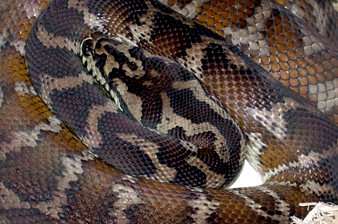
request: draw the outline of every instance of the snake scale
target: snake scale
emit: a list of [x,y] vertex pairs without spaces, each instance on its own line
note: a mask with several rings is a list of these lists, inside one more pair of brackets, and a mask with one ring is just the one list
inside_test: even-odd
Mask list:
[[[0,3],[0,51],[0,223],[289,223],[291,216],[304,217],[308,211],[298,203],[320,201],[338,203],[337,90],[337,15],[329,1],[206,1],[165,1],[161,3],[155,0],[33,0],[27,1],[15,0]],[[255,187],[227,189],[241,170],[245,158],[264,177],[264,184]]]

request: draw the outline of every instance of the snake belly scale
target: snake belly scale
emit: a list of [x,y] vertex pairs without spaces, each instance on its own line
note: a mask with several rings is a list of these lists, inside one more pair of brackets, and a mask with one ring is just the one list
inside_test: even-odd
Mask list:
[[[231,40],[217,30],[218,26],[205,28],[210,22],[203,23],[203,14],[197,19],[184,17],[156,0],[123,1],[119,0],[55,0],[48,3],[39,0],[19,5],[23,10],[18,15],[26,14],[29,19],[39,15],[31,27],[28,19],[19,21],[27,30],[15,36],[10,29],[3,29],[1,48],[0,117],[0,223],[242,223],[288,223],[292,214],[303,218],[307,212],[299,203],[318,201],[338,203],[338,152],[337,143],[338,131],[329,101],[331,88],[327,85],[326,109],[318,108],[273,78],[264,63],[260,67],[243,46],[235,46]],[[245,158],[264,176],[265,184],[256,187],[235,189],[225,188],[236,179]],[[322,58],[331,62],[331,74],[323,72],[328,82],[335,78],[336,66],[334,51]],[[271,15],[284,14],[300,24],[300,19],[290,14],[279,5]],[[191,8],[192,1],[182,1],[173,8],[178,11]],[[207,8],[218,1],[194,1],[195,6]],[[268,1],[257,1],[257,13],[269,5]],[[318,35],[328,35],[327,39],[335,39],[336,35],[317,29]],[[310,16],[305,25],[313,21]],[[20,114],[28,114],[27,119]],[[278,3],[271,2],[271,7]]]

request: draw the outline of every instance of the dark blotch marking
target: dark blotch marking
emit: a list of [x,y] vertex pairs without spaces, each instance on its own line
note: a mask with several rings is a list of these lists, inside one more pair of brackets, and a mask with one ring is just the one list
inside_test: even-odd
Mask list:
[[157,0],[150,0],[151,4],[156,8],[160,10],[164,13],[166,13],[170,14],[177,13],[168,7],[164,5],[160,2]]
[[90,109],[94,107],[99,105],[103,105],[107,100],[104,94],[96,86],[89,83],[83,83],[83,84],[74,88],[57,91],[55,90],[51,93],[50,98],[52,102],[52,106],[53,110],[58,116],[61,120],[65,122],[77,135],[82,136],[87,136],[87,120],[89,113]]
[[338,134],[338,128],[327,118],[323,115],[319,115],[305,109],[299,108],[297,109],[291,109],[283,114],[283,118],[287,122],[286,127],[288,135],[287,137],[291,139],[295,138],[299,140],[299,142],[305,146],[305,149],[308,148],[308,151],[320,152],[325,151],[337,144]]
[[[170,99],[170,105],[175,113],[186,118],[191,120],[194,123],[199,124],[205,122],[209,122],[206,117],[205,115],[213,112],[209,105],[196,99],[192,90],[188,89],[177,90],[175,89],[170,89],[167,91]],[[221,118],[216,114],[214,115],[219,118]],[[198,111],[200,112],[196,112],[196,109],[200,110]]]
[[58,220],[54,219],[47,213],[42,212],[35,208],[23,209],[10,208],[8,209],[0,209],[0,214],[4,219],[9,221],[9,223],[15,223],[19,224],[30,223],[57,223],[61,220]]
[[[168,135],[193,143],[194,145],[198,147],[197,153],[192,151],[191,155],[195,156],[201,160],[207,165],[209,166],[209,169],[219,174],[224,174],[225,184],[229,183],[235,178],[237,174],[240,170],[240,158],[239,156],[240,150],[238,141],[235,146],[236,147],[232,146],[231,151],[233,158],[226,162],[224,162],[216,152],[216,147],[214,143],[216,139],[215,138],[215,134],[212,132],[208,132],[208,131],[197,134],[190,136],[186,135],[186,133],[182,127],[177,127],[168,131]],[[227,153],[230,151],[226,149],[225,142],[224,144],[223,151]],[[231,136],[230,134],[229,138],[236,137],[238,136]]]
[[181,21],[172,16],[160,13],[154,13],[154,25],[153,30],[151,33],[151,38],[154,44],[168,43],[172,48],[170,48],[172,54],[172,58],[178,58],[182,57],[187,56],[186,50],[191,48],[193,43],[201,43],[202,41],[201,36],[197,29],[194,28],[182,23]]
[[120,133],[126,135],[130,134],[139,136],[147,141],[154,142],[159,146],[158,151],[156,155],[160,164],[165,164],[169,167],[175,168],[178,172],[176,178],[172,183],[177,183],[192,186],[204,186],[206,181],[205,176],[200,170],[187,164],[185,160],[191,155],[191,151],[184,148],[179,141],[170,137],[153,132],[148,129],[145,129],[123,116],[125,115],[107,112],[98,120],[99,132],[103,138],[99,148],[95,148],[94,151],[99,157],[116,168],[129,175],[140,175],[153,174],[157,171],[152,161],[143,151],[154,150],[154,148],[145,148],[141,149],[136,145],[126,142],[118,137],[116,133]]
[[106,63],[107,57],[107,55],[105,54],[93,54],[93,58],[95,62],[95,65],[99,70],[102,76],[102,77],[106,79],[106,76],[102,75],[104,74],[104,67]]
[[76,54],[69,50],[61,48],[46,48],[37,38],[35,34],[37,27],[38,26],[34,26],[32,33],[26,44],[26,57],[27,65],[30,77],[33,83],[35,90],[41,95],[41,74],[47,74],[51,77],[61,78],[66,77],[75,76],[83,71],[83,66],[81,61]]
[[[153,140],[155,138],[155,134],[148,130],[143,128],[122,114],[118,113],[107,112],[98,119],[98,131],[102,137],[102,141],[99,148],[95,148],[94,151],[100,158],[127,174],[132,175],[136,175],[155,174],[156,169],[152,161],[139,146],[133,144],[125,141],[117,136],[118,132],[124,135],[136,135],[142,138]],[[154,150],[153,148],[148,150]]]
[[112,87],[113,80],[112,82],[112,80],[117,77],[122,77],[120,76],[124,77],[126,72],[126,71],[120,68],[113,68],[109,74],[108,75],[108,84]]
[[48,32],[56,36],[62,36],[67,38],[73,41],[79,41],[81,34],[85,32],[88,28],[85,24],[83,17],[83,14],[79,12],[75,9],[68,7],[68,0],[57,0],[52,2],[46,10],[41,15],[38,20],[38,24],[44,26]]
[[[114,57],[114,59],[119,65],[119,72],[117,73],[121,73],[125,74],[125,72],[122,67],[125,64],[133,71],[137,70],[137,66],[134,62],[130,61],[129,60],[127,56],[122,52],[117,51],[112,45],[107,45],[106,43],[103,47],[108,53],[109,54]],[[96,62],[96,66],[102,69],[100,69],[101,74],[105,74],[103,70],[103,68],[106,62],[107,56],[108,55],[102,54],[104,55],[94,54],[94,59]],[[101,43],[99,41],[97,45]],[[109,73],[108,76],[110,75]]]
[[[224,50],[223,46],[215,43],[211,43],[204,49],[203,50],[204,55],[205,53],[205,57],[201,60],[203,65],[202,64],[202,69],[205,70],[206,70],[210,67],[208,66],[216,67],[213,69],[217,69],[217,67],[215,66],[223,66],[219,68],[218,69],[222,68],[229,69],[229,65],[230,66],[227,54]],[[233,66],[235,65],[230,65]]]
[[[239,145],[238,144],[241,140],[240,134],[237,128],[233,122],[222,117],[217,113],[207,104],[196,99],[193,92],[189,89],[178,90],[170,89],[168,93],[170,100],[170,104],[174,112],[179,115],[189,119],[194,123],[199,124],[204,122],[208,122],[217,128],[226,139],[228,148],[230,149],[234,148],[238,149]],[[208,97],[206,94],[206,98]],[[228,138],[225,136],[229,136]]]
[[58,0],[60,1],[53,1],[47,9],[41,15],[33,27],[25,46],[26,54],[26,59],[29,73],[35,89],[40,94],[41,74],[47,74],[53,77],[57,77],[59,78],[69,76],[74,76],[80,73],[83,67],[81,61],[74,52],[65,49],[57,48],[46,48],[37,37],[38,27],[44,27],[48,32],[53,34],[54,36],[65,37],[73,41],[79,41],[80,36],[87,28],[83,20],[83,15],[76,10],[68,8],[68,1]]
[[[57,191],[57,183],[62,176],[62,171],[64,168],[61,162],[52,155],[48,156],[48,161],[44,163],[36,162],[45,159],[42,155],[49,155],[51,150],[43,147],[23,147],[17,151],[13,151],[6,153],[6,160],[0,160],[0,180],[4,185],[7,188],[13,191],[22,202],[36,203],[53,201],[53,194]],[[44,132],[38,137],[44,138]]]
[[168,139],[164,138],[157,138],[156,141],[160,147],[157,156],[159,163],[167,165],[169,167],[176,169],[177,173],[174,180],[169,182],[175,184],[180,184],[190,186],[205,186],[206,180],[206,175],[200,170],[193,166],[190,166],[186,161],[193,153],[182,146],[180,142],[177,140],[169,137]]
[[[38,72],[41,74],[47,74],[52,77],[60,78],[74,76],[83,72],[83,67],[82,63],[77,55],[73,52],[64,48],[44,48],[39,51],[41,55],[39,60],[33,63],[41,63],[38,68]],[[48,61],[46,58],[42,59],[44,57],[48,57]]]
[[[322,170],[325,170],[321,173],[327,177],[327,183],[332,185],[334,190],[334,192],[338,192],[338,155],[336,154],[327,159],[323,160],[320,161],[318,165]],[[333,198],[332,195],[326,195],[328,196],[328,197],[326,201],[331,202],[335,204],[338,204],[338,198],[334,196]]]
[[228,49],[233,53],[241,58],[248,68],[249,69],[242,68],[238,68],[238,73],[234,74],[236,82],[237,88],[243,93],[248,94],[243,98],[248,99],[247,106],[253,108],[257,108],[260,110],[271,110],[272,105],[279,103],[284,103],[284,98],[288,97],[296,99],[300,102],[304,102],[304,99],[296,94],[291,90],[287,88],[275,79],[269,74],[259,65],[242,52],[235,46],[229,46]]
[[208,144],[210,148],[202,147],[201,140],[205,144],[208,142],[207,137],[211,137],[211,139],[215,139],[215,136],[210,136],[210,133],[201,133],[200,135],[190,136],[186,136],[183,129],[175,133],[176,137],[189,140],[196,143],[197,146],[201,146],[198,152],[198,157],[207,164],[210,165],[210,169],[218,173],[222,173],[227,175],[226,179],[231,180],[239,171],[239,167],[235,167],[240,165],[240,158],[241,144],[240,146],[241,136],[238,129],[231,120],[224,119],[220,116],[207,104],[196,99],[193,92],[189,89],[177,90],[171,89],[167,92],[170,99],[170,104],[176,114],[191,120],[194,123],[198,124],[208,122],[219,130],[221,134],[226,140],[223,147],[223,151],[229,154],[229,161],[225,162],[221,160],[219,156],[213,150],[216,146],[213,144]]
[[123,64],[127,64],[130,63],[129,59],[127,58],[123,52],[120,52],[116,50],[113,46],[109,45],[104,45],[103,47],[109,54],[113,56],[115,61],[120,64],[120,68]]
[[[107,82],[111,85],[113,84],[113,78],[118,78],[127,85],[129,93],[136,95],[141,98],[142,102],[142,115],[141,120],[142,124],[148,127],[153,128],[160,122],[162,114],[162,102],[160,94],[164,89],[168,88],[169,82],[170,82],[167,76],[153,76],[150,72],[160,72],[159,70],[163,69],[162,64],[162,59],[156,58],[145,58],[143,54],[143,50],[139,48],[131,49],[132,55],[139,57],[138,59],[142,60],[143,67],[145,72],[144,76],[135,78],[127,76],[122,68],[123,64],[120,64],[119,69],[113,69],[109,75],[109,79],[111,79]],[[124,63],[129,63],[127,62],[121,62]]]
[[[105,19],[107,13],[109,13],[112,18],[116,17],[123,18],[125,24],[134,24],[141,25],[140,19],[143,15],[147,13],[148,9],[147,5],[146,5],[145,1],[141,0],[136,1],[116,0],[112,1],[100,0],[90,0],[88,4],[88,8],[90,13],[97,15],[99,19]],[[108,26],[108,24],[104,24]]]
[[[138,66],[133,62],[122,52],[116,49],[115,47],[118,43],[112,40],[111,39],[111,44],[102,45],[108,55],[113,57],[113,60],[119,64],[118,68],[114,68],[106,75],[103,69],[107,59],[107,55],[94,53],[93,57],[97,68],[98,68],[110,87],[119,97],[121,106],[124,110],[124,114],[128,115],[129,117],[133,117],[128,108],[128,107],[121,96],[122,93],[116,91],[118,82],[113,81],[117,79],[121,81],[127,85],[129,93],[139,96],[142,100],[142,123],[146,126],[153,128],[160,122],[162,113],[162,104],[159,92],[163,90],[157,87],[167,88],[166,79],[153,77],[150,72],[163,68],[160,65],[163,59],[155,58],[148,58],[144,56],[143,49],[135,47],[128,50],[131,56],[138,60],[142,61],[145,74],[142,77],[138,76],[134,77],[133,71],[137,70]],[[126,64],[131,70],[131,74],[126,74],[127,71],[122,67]],[[145,84],[145,82],[152,83],[150,86]],[[108,40],[104,39],[106,41],[110,41]]]
[[[132,48],[128,50],[131,56],[138,60],[141,60],[145,74],[142,76],[132,77],[126,75],[126,71],[122,70],[122,66],[129,63],[129,59],[122,53],[116,50],[113,43],[110,45],[103,46],[108,54],[112,55],[119,64],[119,68],[112,69],[108,76],[110,80],[108,82],[110,85],[114,84],[113,79],[117,78],[127,85],[129,93],[139,96],[142,100],[142,116],[141,120],[142,124],[153,129],[161,121],[162,113],[162,104],[161,93],[165,93],[169,96],[171,105],[176,113],[191,120],[195,123],[209,122],[213,125],[218,128],[227,141],[223,147],[225,154],[230,152],[232,159],[226,163],[222,161],[218,155],[212,150],[216,148],[210,139],[215,140],[214,134],[205,132],[194,136],[187,136],[182,139],[191,141],[201,148],[197,154],[197,156],[208,165],[210,165],[212,170],[218,173],[227,174],[227,179],[232,180],[239,170],[236,166],[239,163],[240,145],[241,136],[236,127],[231,121],[225,120],[212,110],[209,105],[196,99],[193,92],[189,89],[181,90],[177,90],[171,89],[171,85],[174,80],[186,81],[195,79],[193,75],[178,64],[166,61],[162,58],[158,57],[146,57],[142,49],[138,48]],[[191,171],[191,166],[185,163],[183,157],[176,166],[164,160],[159,161],[173,167],[182,166]],[[190,178],[182,179],[184,176],[177,176],[179,183],[186,181],[192,186]],[[197,185],[205,184],[205,180],[202,181],[198,179]],[[173,136],[180,139],[183,136]],[[100,64],[96,62],[97,67]],[[97,56],[95,60],[98,61]]]
[[180,168],[177,173],[174,181],[171,181],[171,183],[176,184],[186,185],[192,187],[204,187],[206,184],[206,174],[196,167],[190,165],[186,163],[185,163],[181,165]]
[[[157,1],[152,1],[153,5],[165,13],[155,13],[155,19],[156,25],[155,25],[153,33],[159,35],[158,32],[164,32],[167,28],[166,32],[174,31],[173,35],[179,35],[179,33],[184,34],[182,37],[186,37],[181,40],[184,42],[181,44],[190,48],[188,44],[193,43],[201,43],[201,36],[207,36],[212,38],[216,40],[224,40],[224,38],[213,32],[209,29],[195,22],[188,26],[187,23],[191,23],[188,20],[181,15],[167,7]],[[160,23],[164,24],[166,25],[161,25]],[[182,21],[187,22],[183,23]]]

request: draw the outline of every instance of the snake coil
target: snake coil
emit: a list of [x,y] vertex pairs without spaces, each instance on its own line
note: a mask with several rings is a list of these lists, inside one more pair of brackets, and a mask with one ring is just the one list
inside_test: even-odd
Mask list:
[[[54,0],[44,7],[44,1],[35,0],[30,4],[23,3],[16,6],[30,18],[39,14],[33,25],[27,25],[29,19],[21,21],[27,32],[20,31],[22,43],[18,34],[8,35],[3,31],[6,43],[2,45],[0,91],[0,222],[7,223],[256,223],[287,223],[293,215],[304,217],[307,212],[299,203],[318,201],[338,203],[338,155],[335,95],[332,100],[332,83],[336,82],[338,64],[335,49],[329,47],[337,37],[335,33],[325,32],[337,25],[318,11],[313,13],[322,16],[326,29],[311,27],[313,16],[298,17],[289,12],[301,9],[296,5],[282,7],[273,1],[256,1],[246,4],[242,2],[228,4],[224,1],[191,1],[165,2],[168,6],[154,0]],[[256,187],[233,189],[226,189],[237,177],[245,159],[264,177],[264,184]],[[300,76],[298,86],[283,81],[286,75],[292,78],[296,73]],[[226,14],[227,10],[239,13],[231,23]],[[336,16],[323,0],[321,7],[327,9],[327,15]],[[240,8],[246,12],[247,18],[243,20]],[[303,91],[304,77],[309,91]],[[248,40],[258,38],[259,46]],[[223,18],[223,27],[216,23]],[[167,7],[171,6],[186,17]],[[282,84],[272,77],[280,77]],[[311,84],[314,76],[318,83]],[[283,29],[285,37],[278,35]],[[248,34],[236,39],[243,32]]]

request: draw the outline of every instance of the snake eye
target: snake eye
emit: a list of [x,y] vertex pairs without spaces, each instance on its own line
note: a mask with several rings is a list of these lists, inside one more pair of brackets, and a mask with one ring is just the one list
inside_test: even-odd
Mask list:
[[82,49],[81,49],[84,56],[88,57],[89,56],[93,54],[93,43],[92,39],[86,39],[88,40],[84,40],[82,44]]

